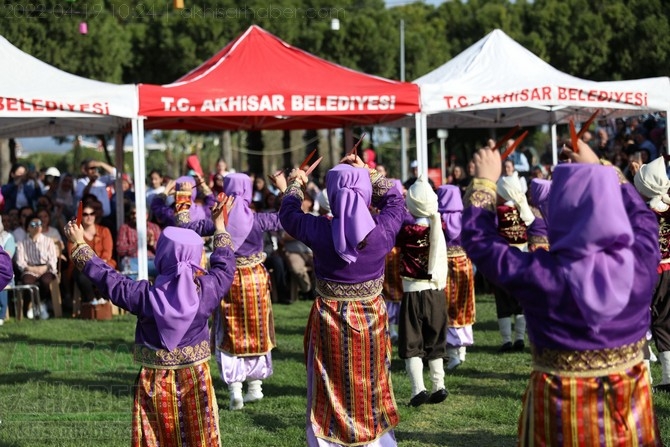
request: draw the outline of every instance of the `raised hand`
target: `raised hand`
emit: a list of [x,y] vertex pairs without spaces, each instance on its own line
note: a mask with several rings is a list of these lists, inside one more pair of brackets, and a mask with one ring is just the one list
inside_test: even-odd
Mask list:
[[580,139],[577,139],[578,149],[578,153],[574,152],[571,147],[564,145],[561,154],[561,158],[566,158],[575,163],[587,163],[596,164],[600,163],[600,160],[587,143],[586,143]]
[[475,166],[475,177],[487,179],[493,182],[497,182],[502,172],[502,166],[500,152],[496,149],[487,146],[480,149],[474,154],[473,159]]
[[75,220],[71,220],[65,227],[64,230],[66,236],[72,243],[76,244],[85,243],[84,238],[84,230],[81,225],[77,224]]
[[351,153],[346,155],[340,160],[340,163],[348,164],[354,167],[361,168],[365,168],[366,166],[362,159],[356,154]]

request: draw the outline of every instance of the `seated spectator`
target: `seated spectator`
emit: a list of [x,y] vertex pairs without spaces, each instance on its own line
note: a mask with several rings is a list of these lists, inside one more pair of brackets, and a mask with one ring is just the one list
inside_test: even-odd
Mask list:
[[24,284],[37,284],[40,292],[41,309],[32,309],[32,303],[26,303],[27,318],[32,319],[35,312],[40,312],[40,318],[45,319],[49,317],[45,303],[51,302],[50,285],[56,278],[57,273],[58,255],[56,247],[52,239],[42,234],[42,221],[34,214],[28,217],[25,221],[26,238],[17,245],[16,265],[20,274],[20,281]]
[[[116,268],[116,262],[113,258],[113,240],[109,228],[96,224],[96,219],[98,214],[90,202],[84,203],[82,217],[82,224],[84,231],[84,241],[92,248],[96,255],[113,268]],[[94,287],[92,282],[82,273],[77,269],[73,269],[73,263],[70,261],[69,268],[75,283],[79,288],[83,302],[89,302],[97,298],[97,292]],[[68,243],[67,253],[71,253],[73,247]]]
[[[136,208],[135,204],[131,204],[125,209],[126,222],[120,226],[117,238],[116,247],[118,256],[122,261],[121,265],[123,270],[128,269],[135,273],[127,276],[133,279],[137,279],[138,261],[138,244]],[[156,245],[161,233],[160,227],[156,224],[152,222],[147,222],[147,245],[148,267],[148,273],[150,277],[156,277],[156,270],[154,262]]]
[[12,233],[17,244],[23,241],[27,237],[27,233],[25,229],[26,219],[34,214],[33,208],[26,206],[19,209],[18,220],[17,224],[12,232]]

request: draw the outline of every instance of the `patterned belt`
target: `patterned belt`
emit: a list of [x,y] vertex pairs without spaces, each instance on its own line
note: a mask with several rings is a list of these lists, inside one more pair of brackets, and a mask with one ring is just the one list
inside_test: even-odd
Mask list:
[[318,295],[326,299],[349,301],[362,301],[374,298],[381,294],[384,280],[383,276],[379,278],[359,283],[349,284],[317,279],[316,286],[316,291]]
[[466,252],[462,246],[451,246],[447,248],[447,256],[448,258],[455,257],[459,257],[466,256]]
[[264,262],[267,256],[265,252],[261,252],[248,256],[242,256],[236,257],[236,267],[252,267]]
[[134,361],[147,367],[158,369],[179,369],[208,361],[211,355],[210,345],[208,340],[204,340],[194,346],[179,347],[169,351],[165,349],[153,349],[143,345],[136,344],[134,351]]
[[642,350],[647,340],[643,339],[637,342],[614,348],[606,348],[601,350],[569,351],[546,349],[538,349],[532,345],[531,350],[534,370],[559,375],[581,377],[597,377],[632,367],[643,360]]

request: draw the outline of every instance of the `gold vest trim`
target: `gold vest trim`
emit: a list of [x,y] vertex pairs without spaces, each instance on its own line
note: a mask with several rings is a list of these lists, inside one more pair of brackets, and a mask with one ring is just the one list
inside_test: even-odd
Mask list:
[[264,262],[267,256],[265,252],[260,252],[249,256],[242,256],[236,257],[236,267],[251,267],[255,266]]
[[179,369],[199,364],[209,360],[211,354],[210,345],[208,340],[204,340],[194,346],[179,347],[169,351],[165,349],[160,349],[156,350],[143,345],[136,344],[134,351],[134,361],[146,367],[160,369]]
[[362,301],[374,298],[380,295],[382,292],[384,276],[360,283],[348,284],[317,279],[316,287],[316,291],[318,295],[326,299],[336,300],[357,301]]

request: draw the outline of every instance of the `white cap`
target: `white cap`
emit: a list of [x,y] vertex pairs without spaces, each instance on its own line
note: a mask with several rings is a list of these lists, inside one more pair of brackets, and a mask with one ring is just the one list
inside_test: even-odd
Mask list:
[[46,170],[45,175],[47,176],[60,177],[61,174],[59,170],[55,167],[51,167]]
[[418,168],[418,162],[417,160],[413,160],[410,164],[410,168]]

